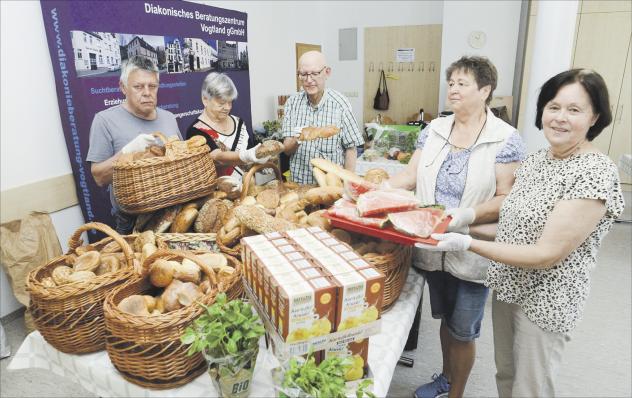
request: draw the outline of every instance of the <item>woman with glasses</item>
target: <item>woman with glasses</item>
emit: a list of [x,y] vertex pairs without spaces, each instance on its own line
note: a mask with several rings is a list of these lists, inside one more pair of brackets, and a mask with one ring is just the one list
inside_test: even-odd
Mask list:
[[[513,174],[524,156],[524,146],[516,129],[495,116],[488,107],[497,84],[497,71],[493,64],[483,56],[463,57],[449,66],[446,72],[448,86],[447,105],[453,110],[453,115],[433,120],[420,134],[415,152],[406,170],[390,179],[385,185],[415,190],[417,196],[423,203],[444,205],[451,216],[450,231],[469,231],[469,226],[497,222],[500,204],[511,189],[514,179]],[[413,265],[424,273],[429,288],[432,316],[436,319],[441,319],[440,336],[443,358],[442,371],[432,376],[432,381],[419,387],[414,394],[417,398],[435,397],[449,392],[450,397],[462,397],[475,357],[475,339],[479,337],[488,288],[483,285],[489,261],[473,253],[440,253],[416,249]]]
[[440,242],[437,246],[424,249],[478,254],[492,260],[484,283],[494,290],[492,305],[495,359],[497,369],[496,380],[499,396],[555,396],[556,374],[562,362],[562,355],[572,332],[581,318],[590,288],[590,272],[596,265],[597,252],[603,239],[623,210],[624,205],[617,166],[591,143],[612,121],[608,91],[602,77],[592,70],[573,69],[554,76],[543,85],[538,98],[535,124],[543,133],[550,146],[529,155],[517,171],[515,185],[502,205],[495,242],[477,240],[466,234],[452,233],[433,235]]
[[211,150],[211,155],[216,165],[218,176],[232,176],[240,182],[244,172],[240,166],[255,163],[264,164],[270,157],[257,158],[255,153],[256,149],[254,137],[247,129],[242,119],[231,114],[233,101],[237,98],[238,92],[230,77],[222,73],[211,72],[207,75],[203,82],[201,91],[202,101],[204,105],[204,111],[191,125],[187,130],[186,135],[187,139],[197,135],[203,136]]

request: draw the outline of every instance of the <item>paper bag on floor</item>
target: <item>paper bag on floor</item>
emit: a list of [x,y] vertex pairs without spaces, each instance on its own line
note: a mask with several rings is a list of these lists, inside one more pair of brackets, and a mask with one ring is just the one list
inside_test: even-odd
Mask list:
[[[0,261],[10,281],[12,289],[17,301],[28,307],[29,303],[29,294],[26,289],[26,279],[30,271],[38,266],[46,263],[53,258],[62,254],[61,246],[49,214],[38,212],[34,212],[20,220],[11,221],[0,225]],[[26,311],[25,316],[27,328],[31,329],[33,324],[26,319],[31,315]]]

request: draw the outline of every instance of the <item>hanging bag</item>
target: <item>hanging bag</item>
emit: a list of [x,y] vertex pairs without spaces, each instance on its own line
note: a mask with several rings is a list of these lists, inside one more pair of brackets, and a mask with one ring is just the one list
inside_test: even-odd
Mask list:
[[388,88],[387,88],[385,75],[383,70],[381,70],[380,78],[376,95],[375,95],[373,108],[377,110],[387,110],[389,106],[389,99]]

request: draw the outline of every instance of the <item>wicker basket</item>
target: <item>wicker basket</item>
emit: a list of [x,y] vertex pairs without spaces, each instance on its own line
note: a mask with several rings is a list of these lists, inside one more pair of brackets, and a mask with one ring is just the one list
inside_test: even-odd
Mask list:
[[[205,145],[191,149],[188,153],[177,155],[172,159],[163,156],[142,159],[126,163],[114,163],[113,185],[114,193],[119,205],[123,211],[132,214],[146,213],[199,198],[212,193],[216,178],[216,172],[213,160],[210,156],[210,150],[208,146]],[[167,141],[164,135],[160,133],[153,133],[165,142]]]
[[[192,251],[197,254],[207,252],[220,252],[216,242],[214,233],[167,233],[163,234],[157,234],[156,237],[159,249],[176,250],[185,250]],[[230,278],[220,283],[219,290],[226,292],[229,300],[243,297],[244,292],[241,278],[243,274],[242,264],[237,256],[227,255],[227,258],[230,264],[236,271]]]
[[399,245],[392,253],[382,254],[371,253],[361,256],[368,262],[385,275],[384,292],[384,296],[382,312],[387,311],[393,305],[400,295],[408,274],[411,264],[412,246],[407,246]]
[[[69,253],[55,258],[49,262],[31,271],[27,278],[27,287],[31,296],[29,309],[36,327],[48,343],[61,352],[72,354],[96,352],[105,348],[105,327],[102,304],[107,294],[115,287],[132,277],[134,253],[126,240],[133,241],[135,236],[122,237],[108,226],[100,223],[88,223],[79,228],[69,239]],[[48,277],[57,266],[65,264],[68,256],[82,244],[81,236],[83,232],[92,229],[98,230],[110,236],[96,243],[89,245],[90,249],[98,250],[114,240],[120,245],[127,261],[119,271],[101,275],[86,281],[74,282],[54,287],[45,287],[41,282],[43,277]]]
[[[160,249],[144,261],[142,267],[142,275],[135,277],[125,284],[114,289],[106,298],[103,304],[107,331],[106,348],[112,363],[125,379],[140,386],[152,389],[163,389],[174,388],[185,384],[194,379],[208,368],[201,353],[191,356],[186,355],[188,348],[179,341],[186,328],[205,311],[201,306],[194,304],[161,315],[145,316],[138,316],[121,311],[117,306],[124,298],[137,294],[157,293],[159,289],[152,286],[147,275],[154,261],[160,258],[171,260],[189,259],[200,265],[200,260],[190,252]],[[211,305],[214,301],[218,289],[214,289],[210,294],[205,295],[199,301],[206,305]],[[212,281],[216,284],[216,277],[211,268],[208,274]]]

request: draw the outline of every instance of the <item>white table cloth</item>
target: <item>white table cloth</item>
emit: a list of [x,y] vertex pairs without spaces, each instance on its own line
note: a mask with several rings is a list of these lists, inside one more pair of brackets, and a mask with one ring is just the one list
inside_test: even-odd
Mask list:
[[[28,335],[10,363],[8,369],[42,368],[80,384],[82,387],[100,397],[214,397],[219,396],[206,372],[191,382],[181,387],[167,390],[150,390],[131,383],[124,379],[113,366],[106,351],[81,355],[65,354],[55,349],[45,341],[39,332],[35,331]],[[411,269],[398,301],[392,308],[382,316],[383,329],[380,334],[369,337],[369,365],[374,376],[373,392],[378,396],[386,396],[398,361],[401,355],[414,319],[415,313],[423,291],[424,278]],[[272,397],[276,394],[271,383],[270,370],[278,365],[278,360],[264,347],[259,353],[250,394],[253,397]]]

